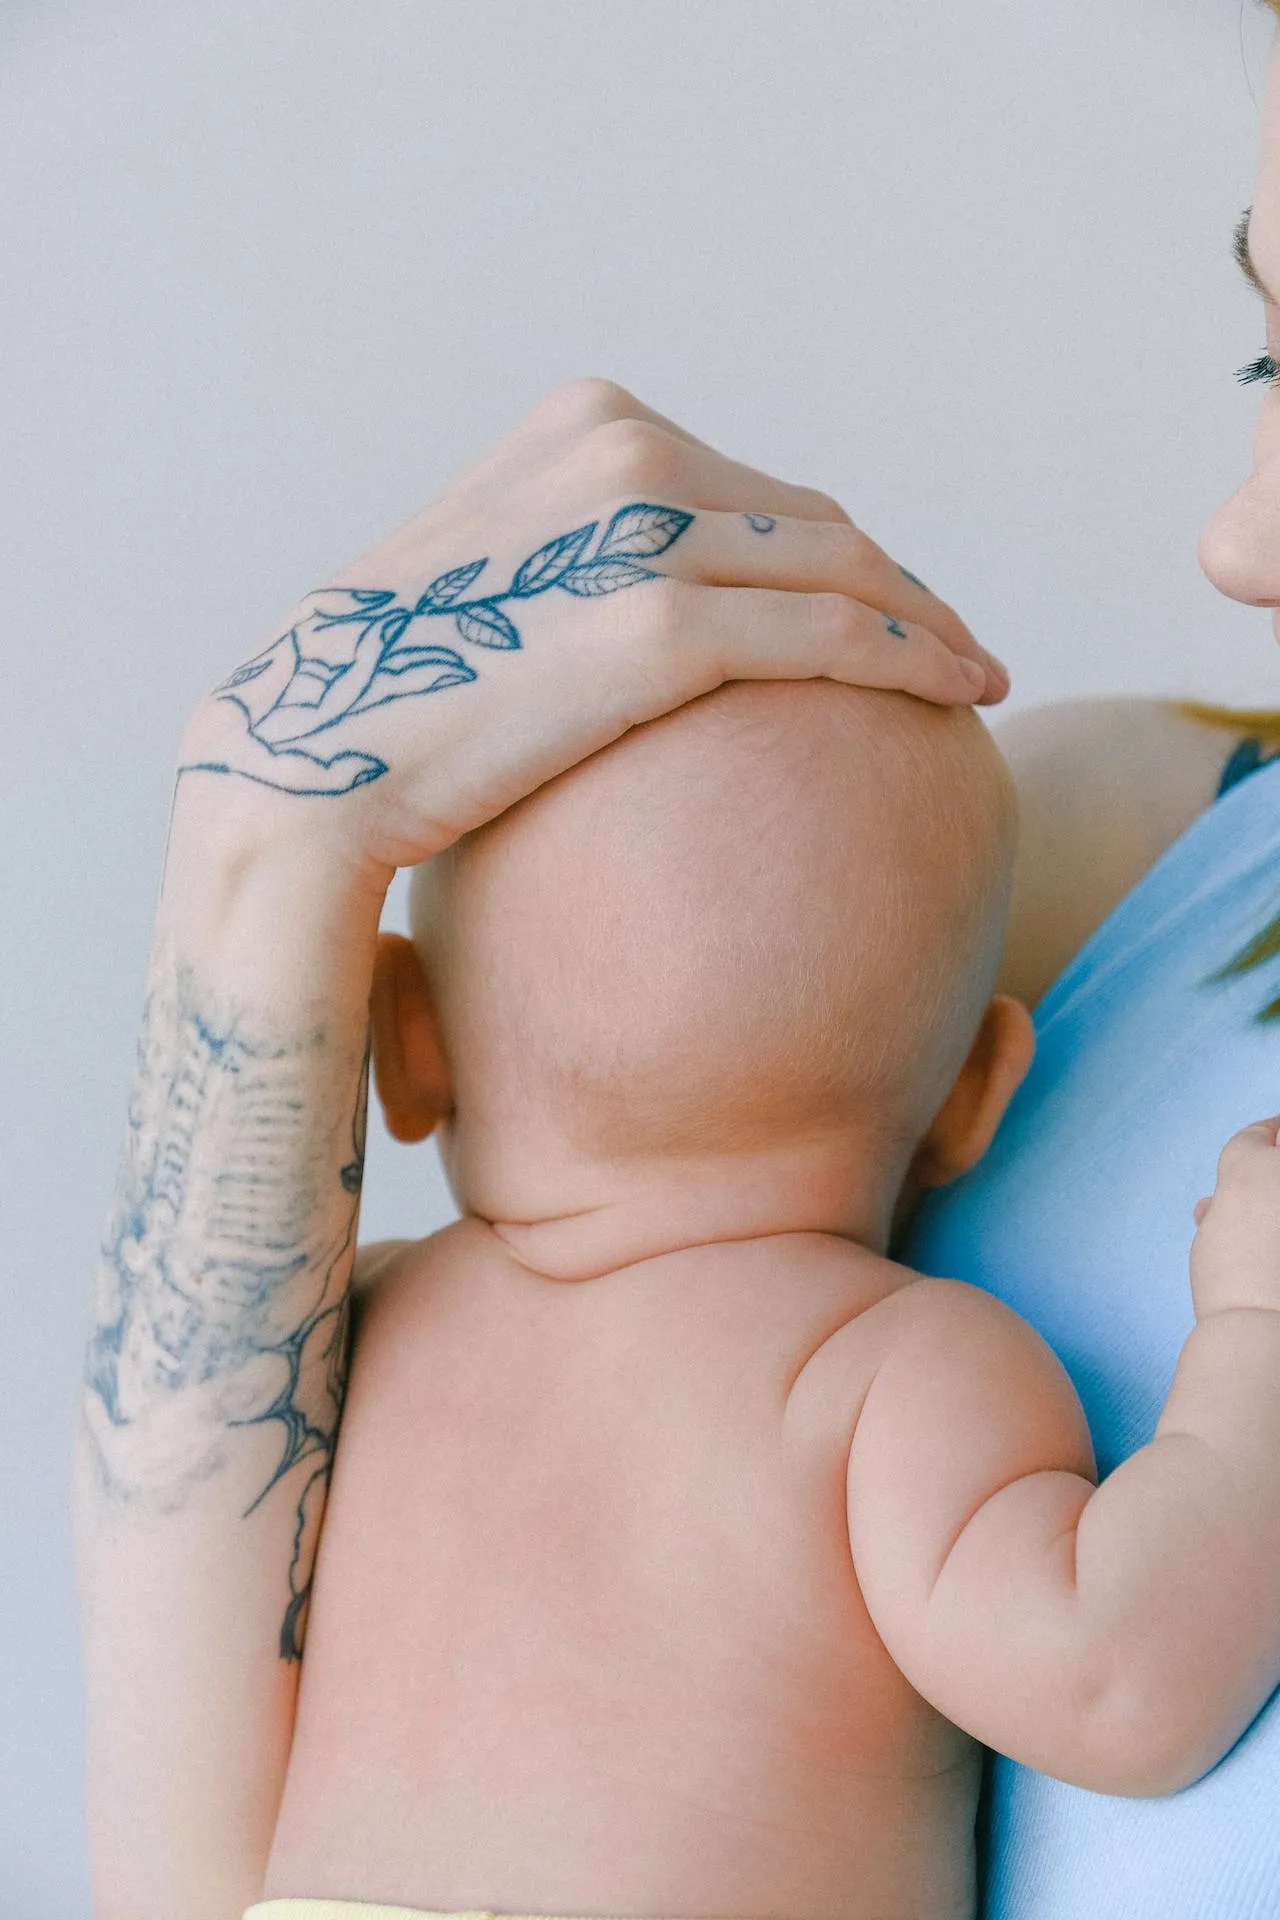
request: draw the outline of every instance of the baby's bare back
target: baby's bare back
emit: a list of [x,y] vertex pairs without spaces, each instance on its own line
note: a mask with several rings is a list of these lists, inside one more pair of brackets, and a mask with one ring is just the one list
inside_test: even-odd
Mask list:
[[835,1237],[797,1233],[693,1248],[579,1284],[547,1280],[520,1264],[489,1227],[469,1219],[401,1252],[368,1295],[358,1325],[347,1401],[317,1566],[296,1730],[264,1898],[306,1894],[455,1910],[576,1914],[948,1920],[971,1913],[980,1748],[916,1694],[885,1652],[862,1603],[848,1544],[844,1487],[850,1440],[874,1359],[859,1316],[913,1279],[905,1270]]

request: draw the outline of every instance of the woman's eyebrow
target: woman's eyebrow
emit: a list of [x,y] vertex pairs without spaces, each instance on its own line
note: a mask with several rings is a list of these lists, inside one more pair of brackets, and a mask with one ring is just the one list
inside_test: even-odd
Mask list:
[[1266,300],[1276,307],[1280,304],[1262,279],[1253,260],[1249,243],[1249,222],[1251,211],[1250,207],[1245,209],[1233,231],[1232,250],[1235,258],[1249,284]]

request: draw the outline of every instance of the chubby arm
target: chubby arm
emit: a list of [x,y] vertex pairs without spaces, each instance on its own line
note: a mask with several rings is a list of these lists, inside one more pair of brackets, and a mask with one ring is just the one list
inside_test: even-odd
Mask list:
[[1063,968],[1130,889],[1213,800],[1226,762],[1244,729],[1192,720],[1171,704],[1154,700],[1120,698],[1069,701],[1029,710],[996,723],[993,733],[1011,768],[1018,792],[1020,833],[1001,989],[1034,1007]]
[[1030,1767],[1089,1790],[1135,1797],[1167,1795],[1201,1776],[1235,1743],[1280,1677],[1280,1312],[1223,1312],[1206,1316],[1189,1335],[1155,1437],[1098,1485],[1084,1412],[1061,1364],[1033,1329],[995,1298],[959,1282],[924,1280],[887,1304],[885,1350],[858,1421],[848,1464],[848,1525],[853,1558],[867,1607],[889,1653],[918,1692],[975,1738]]

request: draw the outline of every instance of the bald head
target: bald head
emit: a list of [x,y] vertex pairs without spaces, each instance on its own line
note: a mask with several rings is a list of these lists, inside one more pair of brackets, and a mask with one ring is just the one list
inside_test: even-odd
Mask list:
[[991,737],[973,713],[820,680],[733,683],[638,729],[545,786],[414,874],[413,931],[435,994],[459,1117],[482,1113],[488,1126],[548,1127],[574,1151],[603,1159],[747,1152],[861,1121],[907,1142],[924,1131],[964,1060],[994,981],[1003,931],[1013,840],[1012,787]]

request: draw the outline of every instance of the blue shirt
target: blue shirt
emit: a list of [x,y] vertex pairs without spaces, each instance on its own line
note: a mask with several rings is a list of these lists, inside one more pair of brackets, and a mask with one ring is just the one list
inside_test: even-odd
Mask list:
[[[1280,760],[1261,763],[1256,753],[1248,766],[1234,755],[1219,799],[1159,861],[1067,967],[1037,1011],[1038,1056],[987,1159],[956,1185],[930,1197],[901,1253],[910,1266],[986,1287],[1033,1324],[1064,1362],[1088,1415],[1101,1478],[1152,1437],[1194,1314],[1187,1270],[1195,1201],[1213,1190],[1217,1154],[1237,1128],[1280,1111],[1280,1020],[1257,1017],[1280,993],[1280,957],[1225,979],[1212,978],[1280,913]],[[984,1920],[1273,1920],[1280,1916],[1280,1697],[1277,1691],[1219,1765],[1188,1789],[1152,1801],[1105,1796],[1064,1784],[1000,1756],[990,1757],[979,1820]]]

